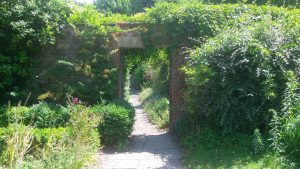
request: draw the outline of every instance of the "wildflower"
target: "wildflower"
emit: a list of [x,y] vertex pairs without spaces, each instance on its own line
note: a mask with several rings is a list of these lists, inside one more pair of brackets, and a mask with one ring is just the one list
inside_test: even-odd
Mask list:
[[72,101],[73,104],[77,104],[81,101],[76,97],[74,97]]

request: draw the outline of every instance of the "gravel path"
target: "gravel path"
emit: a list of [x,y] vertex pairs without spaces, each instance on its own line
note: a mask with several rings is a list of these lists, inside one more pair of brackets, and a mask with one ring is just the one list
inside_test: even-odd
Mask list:
[[149,121],[146,114],[143,112],[143,108],[138,100],[138,94],[131,94],[130,102],[134,107],[136,111],[136,120],[134,126],[134,130],[130,139],[131,144],[128,152],[120,153],[105,152],[105,151],[101,154],[102,158],[103,169],[182,169],[180,152],[176,144],[172,135],[165,131],[159,130],[153,125]]

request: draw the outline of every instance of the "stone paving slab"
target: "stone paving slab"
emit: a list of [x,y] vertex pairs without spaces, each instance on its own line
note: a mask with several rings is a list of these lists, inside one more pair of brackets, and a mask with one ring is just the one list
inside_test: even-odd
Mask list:
[[103,169],[182,169],[181,158],[180,150],[179,149],[171,134],[166,131],[160,130],[150,123],[145,112],[143,112],[143,108],[138,100],[138,94],[132,94],[130,99],[130,103],[135,107],[136,113],[134,128],[130,140],[131,144],[128,152],[121,153],[103,152],[101,154]]

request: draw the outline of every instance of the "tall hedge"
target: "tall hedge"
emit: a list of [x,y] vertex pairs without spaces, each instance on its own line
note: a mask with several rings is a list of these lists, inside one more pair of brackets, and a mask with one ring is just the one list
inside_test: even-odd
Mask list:
[[268,125],[272,117],[272,110],[281,110],[282,106],[283,92],[285,90],[287,81],[286,72],[291,71],[295,73],[298,79],[300,76],[299,68],[300,40],[300,29],[299,10],[295,11],[278,12],[282,15],[275,14],[279,17],[274,17],[275,10],[271,10],[270,14],[260,15],[259,20],[252,15],[252,22],[248,17],[239,19],[247,19],[244,23],[239,26],[231,27],[227,28],[216,36],[210,39],[200,47],[193,51],[185,69],[187,76],[187,89],[186,93],[188,100],[189,109],[196,124],[198,120],[207,125],[222,129],[225,133],[233,131],[243,131],[250,132],[257,128],[264,130],[268,130]]

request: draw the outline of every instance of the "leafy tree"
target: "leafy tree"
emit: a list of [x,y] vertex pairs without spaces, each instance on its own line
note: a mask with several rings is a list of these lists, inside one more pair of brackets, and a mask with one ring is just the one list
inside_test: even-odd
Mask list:
[[151,7],[155,2],[155,0],[96,0],[95,2],[97,7],[101,12],[108,13],[116,13],[129,14],[133,14],[141,12],[143,12],[145,7]]
[[59,29],[59,25],[64,24],[64,18],[67,14],[69,10],[66,1],[58,0],[4,0],[0,2],[0,78],[0,93],[3,94],[0,101],[6,101],[12,99],[12,96],[16,97],[22,95],[22,90],[28,76],[30,77],[31,69],[35,63],[33,58],[40,47],[46,44],[53,43],[55,42],[55,34]]

